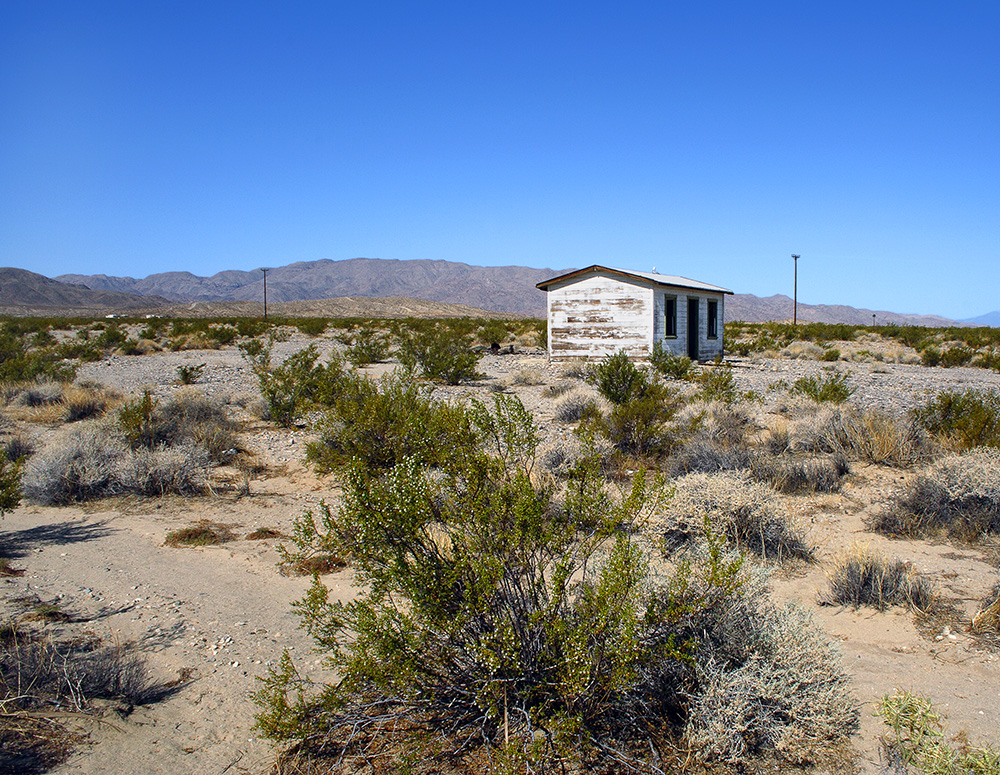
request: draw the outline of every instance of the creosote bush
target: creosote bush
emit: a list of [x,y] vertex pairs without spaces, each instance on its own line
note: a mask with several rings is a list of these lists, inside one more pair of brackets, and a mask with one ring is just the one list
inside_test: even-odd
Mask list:
[[370,326],[364,326],[347,335],[347,346],[344,352],[345,358],[353,365],[359,368],[385,360],[389,356],[390,343],[387,335]]
[[858,544],[836,559],[829,575],[829,594],[820,601],[829,604],[844,605],[856,608],[863,606],[883,611],[892,606],[908,607],[920,611],[926,611],[931,607],[934,598],[930,582],[916,573],[910,564],[898,558],[890,559],[866,546]]
[[1000,449],[982,448],[965,453],[949,455],[919,471],[908,483],[898,500],[874,516],[869,523],[870,529],[892,536],[916,537],[944,533],[957,540],[974,542],[986,536],[1000,534]]
[[843,403],[857,390],[848,384],[848,376],[846,372],[828,372],[823,376],[815,375],[798,379],[793,384],[791,392],[807,396],[817,402]]
[[992,390],[982,391],[968,390],[963,392],[955,391],[946,391],[939,394],[931,401],[914,412],[914,416],[927,430],[948,442],[958,449],[971,449],[978,446],[1000,447],[1000,391]]
[[845,739],[857,723],[857,712],[833,648],[793,609],[777,609],[767,601],[763,582],[708,529],[705,548],[678,561],[672,571],[653,564],[637,534],[665,496],[662,482],[640,475],[620,494],[610,493],[594,459],[577,462],[563,487],[539,483],[533,473],[537,437],[529,415],[515,398],[495,394],[492,406],[471,404],[467,411],[476,442],[432,469],[407,456],[385,470],[355,464],[344,472],[342,506],[298,519],[290,556],[332,554],[350,560],[358,583],[358,597],[346,603],[333,600],[318,578],[296,608],[306,629],[339,677],[336,684],[312,685],[286,653],[257,691],[259,727],[270,737],[295,743],[297,754],[351,763],[355,756],[381,755],[388,770],[402,766],[401,751],[457,766],[474,760],[492,771],[554,771],[611,762],[655,773],[679,742],[715,740],[695,751],[707,761],[775,754],[800,762]]
[[343,372],[343,363],[334,358],[325,366],[319,363],[319,353],[315,345],[311,345],[289,356],[278,366],[272,366],[272,350],[276,339],[273,333],[267,342],[255,339],[240,343],[239,348],[243,357],[257,378],[261,393],[268,408],[269,419],[284,427],[291,427],[299,420],[304,412],[323,400],[333,391]]
[[686,379],[690,374],[693,364],[692,358],[681,355],[675,355],[663,346],[662,342],[658,341],[654,344],[649,360],[651,365],[663,376],[672,379]]
[[481,355],[473,350],[473,341],[471,336],[455,329],[440,326],[426,330],[416,332],[404,331],[400,333],[398,348],[398,358],[405,367],[412,370],[419,368],[425,377],[451,385],[457,385],[462,382],[482,378],[476,367]]

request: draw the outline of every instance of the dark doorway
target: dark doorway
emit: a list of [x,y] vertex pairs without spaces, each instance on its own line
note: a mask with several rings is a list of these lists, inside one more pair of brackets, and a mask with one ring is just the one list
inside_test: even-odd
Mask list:
[[687,331],[688,349],[688,357],[695,361],[699,361],[699,298],[689,298],[688,299]]

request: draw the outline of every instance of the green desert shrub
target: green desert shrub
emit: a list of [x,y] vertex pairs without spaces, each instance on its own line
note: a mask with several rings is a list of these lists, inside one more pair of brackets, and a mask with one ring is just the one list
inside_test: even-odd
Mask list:
[[295,325],[302,334],[312,337],[316,337],[322,335],[327,329],[329,322],[324,318],[307,318],[296,321]]
[[481,355],[473,350],[473,341],[470,335],[450,327],[438,326],[427,330],[414,332],[410,331],[401,332],[398,347],[398,356],[401,363],[407,368],[413,370],[419,369],[425,377],[451,385],[457,385],[464,381],[470,381],[481,377],[476,368]]
[[814,550],[806,543],[804,534],[793,521],[770,487],[754,480],[746,472],[724,472],[712,474],[695,473],[676,480],[676,492],[666,512],[661,530],[667,552],[672,553],[685,546],[703,539],[707,531],[723,536],[737,550],[751,553],[763,559],[779,562],[794,559],[811,560]]
[[207,364],[183,364],[177,367],[176,371],[178,376],[178,382],[183,385],[191,385],[197,383],[203,375]]
[[627,456],[639,458],[661,457],[671,452],[690,430],[683,425],[674,422],[684,401],[679,393],[659,383],[648,384],[642,395],[626,402],[613,405],[607,414],[588,415],[581,427],[583,433],[595,433],[608,441],[621,453]]
[[646,374],[633,363],[625,351],[620,351],[595,364],[589,374],[589,381],[595,386],[602,396],[615,405],[621,405],[644,397],[650,389],[650,382]]
[[407,459],[426,465],[440,465],[463,450],[470,442],[472,432],[468,415],[463,407],[432,398],[429,390],[397,374],[387,375],[378,381],[354,374],[343,377],[336,395],[328,402],[324,415],[315,428],[320,439],[307,445],[307,458],[322,472],[329,472],[353,463],[368,469],[389,469]]
[[791,392],[807,396],[817,402],[844,403],[856,390],[848,384],[848,376],[846,372],[828,372],[823,375],[815,375],[798,379],[793,384]]
[[351,334],[349,343],[344,352],[345,358],[353,365],[359,368],[385,360],[389,356],[390,344],[387,335],[371,327],[361,327]]
[[926,346],[921,353],[921,362],[926,366],[932,367],[937,366],[941,363],[942,357],[942,353],[939,348],[932,346]]
[[1000,534],[1000,451],[991,447],[948,456],[922,469],[910,480],[898,499],[871,518],[868,526],[885,535],[914,537],[944,533],[959,540],[976,541],[985,536]]
[[932,401],[914,411],[914,416],[924,428],[959,449],[969,449],[979,446],[1000,447],[1000,390],[970,390],[963,391],[947,391],[939,393]]
[[883,554],[863,545],[856,545],[836,559],[829,575],[829,593],[822,599],[824,603],[849,606],[856,608],[864,606],[883,611],[892,606],[908,607],[920,611],[927,611],[933,603],[933,595],[930,582],[916,573],[910,564],[898,558],[890,559]]
[[319,353],[315,345],[311,345],[289,356],[278,367],[271,364],[273,344],[276,340],[272,338],[265,342],[254,338],[239,345],[240,352],[256,377],[271,420],[284,427],[292,427],[310,407],[325,401],[335,389],[343,371],[342,363],[334,358],[325,366],[319,363]]
[[945,350],[940,354],[939,364],[944,367],[949,368],[964,366],[968,364],[972,359],[975,353],[970,348],[962,346],[955,346]]
[[509,338],[509,331],[507,326],[502,320],[490,320],[483,325],[479,330],[477,334],[477,339],[483,344],[488,346],[494,344],[501,345]]
[[726,404],[734,404],[739,397],[732,371],[728,365],[718,364],[700,373],[695,379],[701,385],[700,395],[701,399],[706,402],[717,401]]
[[689,376],[694,362],[689,357],[681,355],[675,355],[668,349],[663,346],[662,342],[656,341],[649,357],[650,364],[663,376],[672,379],[685,379]]
[[[770,604],[762,582],[710,535],[707,549],[680,562],[673,571],[652,562],[636,531],[661,502],[663,487],[640,474],[621,496],[610,494],[594,462],[580,462],[561,491],[532,483],[536,441],[527,411],[502,412],[499,405],[477,418],[484,444],[446,471],[431,471],[408,459],[378,477],[356,467],[347,473],[340,510],[323,509],[319,523],[307,514],[296,528],[297,549],[350,558],[359,594],[347,603],[334,600],[318,578],[295,610],[339,680],[318,687],[307,682],[287,651],[256,694],[259,727],[269,737],[296,744],[298,752],[334,761],[358,751],[381,757],[388,771],[401,768],[403,752],[452,767],[487,760],[492,771],[543,771],[596,768],[610,760],[642,772],[677,745],[709,759],[730,760],[774,753],[800,762],[845,739],[857,725],[857,711],[835,651],[802,615]],[[727,733],[712,749],[687,743],[707,739],[721,725]],[[739,713],[730,712],[734,695],[746,700]]]

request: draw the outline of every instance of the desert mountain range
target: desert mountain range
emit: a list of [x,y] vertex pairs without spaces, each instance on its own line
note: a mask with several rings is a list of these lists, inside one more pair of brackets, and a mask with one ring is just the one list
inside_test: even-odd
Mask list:
[[[267,270],[268,305],[278,314],[381,316],[391,310],[416,315],[477,315],[484,311],[540,317],[545,315],[545,293],[536,289],[534,284],[566,271],[515,266],[483,267],[448,261],[356,258],[340,261],[299,262]],[[42,314],[103,311],[136,312],[159,309],[168,314],[254,314],[263,294],[263,270],[228,270],[204,278],[188,272],[158,273],[142,278],[68,274],[51,279],[22,269],[0,269],[0,311],[11,313],[28,308]],[[841,305],[798,304],[798,316],[801,321],[859,324],[884,323],[943,326],[959,324],[945,317],[867,310]],[[748,294],[737,294],[726,299],[726,319],[748,321],[791,320],[793,300],[783,294],[763,298]]]

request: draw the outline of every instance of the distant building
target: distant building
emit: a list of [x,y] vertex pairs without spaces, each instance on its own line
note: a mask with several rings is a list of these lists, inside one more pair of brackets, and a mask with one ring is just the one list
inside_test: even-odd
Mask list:
[[647,358],[656,342],[662,342],[665,348],[678,355],[685,355],[701,362],[723,355],[724,297],[734,291],[681,277],[611,268],[595,265],[539,282],[536,287],[547,292],[549,357],[554,359],[578,357],[599,358],[624,350],[633,358]]

